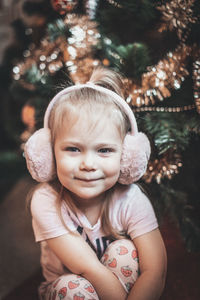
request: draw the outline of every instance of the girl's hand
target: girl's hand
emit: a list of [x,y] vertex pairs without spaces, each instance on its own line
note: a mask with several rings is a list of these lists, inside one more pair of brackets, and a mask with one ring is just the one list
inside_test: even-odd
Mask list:
[[157,229],[138,237],[133,240],[134,244],[138,250],[139,258],[139,262],[140,270],[141,274],[136,281],[127,299],[128,300],[155,300],[159,299],[164,287],[167,267],[167,263],[166,252],[164,244],[159,230]]
[[109,300],[113,299],[118,300],[122,300],[126,299],[127,294],[119,281],[110,270],[107,269],[98,259],[95,253],[92,249],[78,233],[70,233],[54,238],[45,240],[50,248],[62,262],[72,273],[83,276],[85,278],[93,285],[98,295],[101,300]]

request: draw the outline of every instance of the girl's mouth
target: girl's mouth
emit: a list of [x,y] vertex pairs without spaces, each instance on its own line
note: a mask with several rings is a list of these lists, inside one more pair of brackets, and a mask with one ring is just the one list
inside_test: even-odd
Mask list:
[[94,177],[94,179],[80,178],[75,178],[81,181],[90,182],[100,180],[97,178],[96,180]]
[[80,181],[87,182],[94,182],[99,180],[103,178],[82,178],[76,177],[75,179]]

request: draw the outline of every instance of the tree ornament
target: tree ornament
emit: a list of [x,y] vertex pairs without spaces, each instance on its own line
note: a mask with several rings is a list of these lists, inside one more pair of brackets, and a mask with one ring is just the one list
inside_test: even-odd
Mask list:
[[110,61],[106,58],[105,59],[104,58],[102,62],[103,64],[103,65],[107,67],[108,66],[110,65]]
[[27,104],[22,108],[22,110],[21,115],[23,123],[30,129],[33,129],[35,126],[35,110],[34,106]]
[[75,9],[78,3],[78,0],[51,0],[51,4],[54,10],[57,11],[60,15],[64,15],[69,12],[70,12],[74,9]]
[[22,121],[26,126],[27,127],[24,131],[20,136],[21,141],[22,141],[21,147],[22,151],[24,149],[24,145],[25,143],[33,133],[35,130],[35,108],[33,105],[29,104],[25,104],[22,109],[21,113],[21,117]]

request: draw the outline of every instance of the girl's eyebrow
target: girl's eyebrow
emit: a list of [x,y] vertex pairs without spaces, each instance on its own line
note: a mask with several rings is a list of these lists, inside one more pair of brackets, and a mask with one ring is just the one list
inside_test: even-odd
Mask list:
[[65,144],[69,145],[82,146],[82,143],[79,142],[74,140],[66,140],[68,139],[64,140],[61,142],[61,145],[67,145]]
[[114,148],[119,146],[117,144],[107,143],[99,143],[95,144],[96,147],[103,148]]
[[[98,143],[94,143],[94,147],[99,148],[118,148],[118,144],[106,142],[100,142]],[[81,143],[75,140],[63,140],[61,144],[62,145],[71,145],[79,147],[83,147],[86,145],[83,143]]]

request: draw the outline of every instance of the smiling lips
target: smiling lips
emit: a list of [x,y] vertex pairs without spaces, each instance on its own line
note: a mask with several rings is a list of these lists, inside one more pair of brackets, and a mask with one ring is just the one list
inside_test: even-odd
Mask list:
[[90,178],[92,179],[84,178],[74,178],[77,180],[85,182],[92,182],[97,181],[103,178]]

